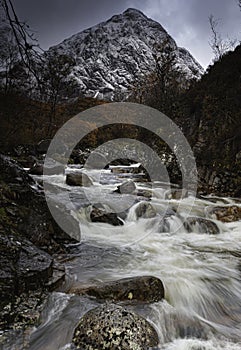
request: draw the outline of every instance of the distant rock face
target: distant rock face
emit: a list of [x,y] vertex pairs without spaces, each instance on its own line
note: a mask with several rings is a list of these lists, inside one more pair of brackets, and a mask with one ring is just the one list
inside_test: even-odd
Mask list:
[[75,79],[79,87],[78,93],[82,92],[86,96],[96,97],[103,99],[111,100],[116,99],[118,95],[128,95],[128,92],[135,82],[145,77],[157,69],[157,60],[160,54],[160,48],[163,50],[168,47],[174,54],[175,58],[175,68],[179,69],[183,74],[183,81],[184,83],[193,78],[200,78],[203,70],[187,50],[183,48],[179,48],[172,38],[159,23],[148,18],[140,11],[133,9],[128,9],[124,13],[114,16],[106,21],[72,36],[50,50],[57,50],[58,53],[68,55],[73,58],[76,62],[71,74]]
[[105,349],[118,350],[116,349],[128,350],[132,349],[139,350],[144,350],[158,345],[158,336],[156,331],[150,323],[140,316],[118,305],[107,303],[92,310],[86,313],[77,326],[74,333],[73,341],[77,349],[86,350],[101,349]]

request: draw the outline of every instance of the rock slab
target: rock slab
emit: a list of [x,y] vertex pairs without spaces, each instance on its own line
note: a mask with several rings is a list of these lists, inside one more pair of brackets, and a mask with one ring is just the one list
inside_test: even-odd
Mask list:
[[158,302],[164,298],[164,288],[163,284],[161,280],[155,277],[151,276],[136,276],[138,277],[133,277],[121,279],[116,281],[107,282],[85,288],[74,287],[68,292],[73,294],[86,295],[91,296],[101,300],[123,301],[134,302]]

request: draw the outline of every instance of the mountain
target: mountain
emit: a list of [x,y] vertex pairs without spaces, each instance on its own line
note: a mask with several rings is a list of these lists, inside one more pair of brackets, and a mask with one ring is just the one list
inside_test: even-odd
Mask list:
[[175,60],[174,65],[174,69],[181,71],[183,79],[182,84],[187,82],[192,79],[199,79],[203,73],[203,69],[185,48],[179,48],[174,40],[159,23],[149,18],[138,10],[130,8],[120,15],[116,15],[106,21],[72,36],[61,43],[49,49],[49,52],[67,55],[74,59],[75,65],[71,73],[77,83],[78,89],[78,93],[82,92],[85,96],[96,97],[103,99],[111,100],[121,93],[127,94],[135,82],[139,81],[149,75],[156,70],[158,65],[161,65],[163,60],[161,56],[165,50],[171,52]]

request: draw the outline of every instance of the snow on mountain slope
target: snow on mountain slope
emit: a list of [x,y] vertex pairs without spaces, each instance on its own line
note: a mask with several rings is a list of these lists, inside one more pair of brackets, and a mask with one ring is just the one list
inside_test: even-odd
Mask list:
[[156,69],[157,63],[156,57],[160,54],[160,50],[164,50],[168,46],[172,51],[175,57],[175,67],[179,69],[183,74],[183,83],[193,78],[200,78],[203,72],[202,68],[195,60],[187,50],[178,47],[172,38],[159,23],[150,19],[137,9],[128,9],[122,14],[114,16],[108,20],[73,36],[54,47],[49,50],[56,50],[61,54],[66,54],[74,58],[76,64],[71,74],[78,83],[79,90],[83,95],[107,99],[114,99],[117,94],[121,92],[124,93],[129,91],[135,82],[147,76]]

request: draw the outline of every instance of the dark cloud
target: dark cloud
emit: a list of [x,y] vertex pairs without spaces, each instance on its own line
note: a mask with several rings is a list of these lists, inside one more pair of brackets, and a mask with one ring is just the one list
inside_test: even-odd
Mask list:
[[36,32],[40,42],[41,46],[45,49],[82,30],[107,19],[113,15],[123,12],[127,7],[134,7],[141,10],[150,17],[160,22],[163,26],[174,38],[179,46],[186,47],[196,58],[202,65],[206,66],[210,63],[212,55],[211,50],[209,46],[210,32],[208,20],[209,15],[213,14],[215,18],[222,19],[220,23],[220,30],[225,38],[228,34],[231,38],[236,38],[240,39],[241,27],[241,13],[238,8],[236,0],[129,0],[118,1],[110,0],[44,0],[40,1],[26,0],[13,0],[18,14],[21,19],[27,21]]

